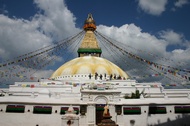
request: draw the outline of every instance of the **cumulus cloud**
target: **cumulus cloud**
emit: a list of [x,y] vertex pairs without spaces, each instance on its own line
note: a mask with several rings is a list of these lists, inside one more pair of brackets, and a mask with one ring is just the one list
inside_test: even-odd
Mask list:
[[[186,48],[179,49],[179,47],[183,47],[189,43],[189,41],[185,39],[183,34],[177,33],[175,31],[171,30],[165,30],[158,32],[159,36],[155,36],[148,33],[143,32],[142,29],[134,24],[126,24],[120,27],[113,26],[109,27],[104,25],[99,25],[97,28],[98,31],[106,35],[107,36],[111,36],[113,39],[123,43],[126,45],[126,51],[130,52],[153,62],[166,65],[171,66],[178,68],[180,65],[180,68],[188,68],[188,64],[190,63],[190,57],[188,56],[190,52],[190,50],[189,46],[186,46]],[[125,64],[124,68],[122,69],[127,70],[127,72],[134,76],[142,76],[157,73],[162,73],[164,72],[147,66],[147,64],[143,65],[143,63],[136,60],[132,58],[124,57],[118,58],[120,57],[115,55],[115,61],[113,60],[112,62],[116,62],[122,65]],[[139,80],[144,79],[148,79],[145,81],[160,81],[160,80],[170,83],[170,82],[164,80],[163,77],[158,77],[153,79],[151,78],[142,78]],[[166,47],[170,45],[179,45],[177,49],[175,47],[173,51],[167,51]],[[112,52],[108,52],[110,53],[108,57],[114,56],[112,53],[117,53],[113,51]],[[132,47],[134,48],[127,48],[127,46]],[[123,60],[127,60],[124,64]],[[176,78],[174,77],[170,76],[172,77],[170,78]],[[139,70],[141,71],[139,74]],[[176,83],[175,80],[174,83]]]
[[40,71],[39,71],[33,74],[33,78],[34,76],[37,80],[38,79],[46,77],[49,77],[53,74],[54,70],[42,70]]
[[6,8],[6,4],[5,6],[4,4],[0,6],[0,14],[6,14],[4,15],[8,14],[8,11],[4,8]]
[[145,12],[152,15],[156,15],[156,16],[160,15],[164,12],[166,8],[167,0],[138,0],[138,4],[141,9]]
[[40,47],[43,47],[51,43],[52,39],[47,36],[43,34],[39,31],[37,30],[39,26],[37,22],[35,21],[30,21],[22,19],[12,19],[6,16],[2,15],[0,15],[0,28],[1,26],[0,33],[1,42],[0,51],[1,49],[0,54],[3,57],[1,58],[7,59],[15,57],[25,53],[28,52],[32,51]]
[[2,59],[8,59],[37,49],[52,44],[53,41],[57,41],[72,35],[74,34],[73,31],[78,33],[79,29],[75,27],[75,18],[71,12],[69,11],[65,5],[62,0],[55,0],[53,3],[51,0],[47,0],[41,1],[36,0],[34,1],[37,6],[40,12],[30,19],[32,20],[27,20],[15,17],[16,18],[10,18],[7,16],[1,14],[0,17],[0,36],[1,40],[0,53]]
[[[154,54],[158,54],[161,56],[163,56],[169,58],[173,53],[177,53],[185,56],[189,53],[190,48],[189,43],[189,41],[185,39],[184,35],[180,33],[178,33],[172,30],[163,30],[159,32],[158,33],[159,36],[157,37],[148,33],[142,31],[142,29],[134,24],[126,24],[120,27],[113,26],[109,27],[104,25],[99,25],[96,29],[107,36],[110,36],[114,39],[125,44],[140,50],[146,50],[146,52],[153,52]],[[168,52],[166,49],[168,45],[178,45],[178,47],[187,47],[183,49],[181,49],[177,48],[173,50]],[[189,59],[190,61],[190,57],[186,57]]]
[[55,1],[49,0],[44,0],[40,1],[38,0],[34,0],[35,3],[39,9],[43,14],[41,14],[35,15],[34,20],[37,20],[39,23],[41,30],[47,35],[53,37],[54,40],[59,40],[74,34],[78,32],[79,30],[79,29],[75,27],[75,22],[76,18],[74,16],[71,11],[69,11],[67,7],[62,0],[53,0]]
[[164,39],[168,46],[169,45],[173,45],[182,44],[184,40],[184,36],[181,34],[177,33],[172,30],[167,30],[165,31],[161,31],[159,34],[162,39]]
[[172,59],[174,59],[174,61],[177,61],[182,63],[184,67],[184,68],[188,68],[189,66],[188,65],[190,62],[189,63],[190,57],[189,59],[190,48],[189,48],[185,50],[183,49],[176,49],[171,52],[172,55],[171,56]]
[[154,36],[149,34],[149,33],[142,32],[142,29],[134,24],[127,24],[120,27],[114,27],[116,26],[109,27],[102,25],[98,26],[98,30],[102,33],[103,33],[107,36],[112,36],[112,38],[118,41],[127,44],[125,45],[129,45],[138,49],[146,50],[148,52],[154,52],[156,53],[165,52],[165,47],[166,49],[165,43],[164,45],[163,40],[160,40]]
[[44,47],[51,44],[52,46],[54,43],[54,41],[58,41],[70,36],[71,36],[81,30],[75,27],[75,22],[76,18],[74,16],[68,9],[63,0],[44,0],[42,1],[34,0],[34,3],[39,11],[34,16],[27,20],[28,19],[17,18],[17,17],[13,15],[14,19],[9,17],[4,14],[0,14],[0,37],[1,39],[0,44],[1,42],[0,51],[0,62],[4,61],[8,59],[12,59],[16,57],[27,53]]
[[188,0],[179,0],[173,4],[177,7],[181,7],[187,4],[189,4]]
[[[34,4],[38,7],[39,12],[33,16],[30,20],[23,19],[15,17],[16,18],[10,18],[2,14],[0,16],[0,36],[1,40],[0,53],[0,60],[9,59],[26,53],[51,44],[55,41],[65,38],[74,34],[81,29],[76,28],[75,23],[76,19],[74,15],[69,11],[67,7],[62,0],[34,0]],[[130,51],[138,55],[146,57],[147,54],[145,54],[137,50],[144,50],[149,53],[154,53],[160,57],[164,57],[169,59],[173,58],[176,62],[181,61],[185,62],[188,64],[190,60],[189,54],[190,52],[190,48],[189,41],[184,38],[183,34],[179,34],[172,30],[164,30],[159,32],[159,37],[143,32],[141,28],[132,23],[133,24],[125,24],[120,27],[113,26],[109,27],[104,25],[97,26],[97,30],[106,35],[118,41],[135,48],[136,50],[132,49],[132,47]],[[159,15],[165,11],[165,7],[167,3],[167,0],[139,0],[139,7],[147,13],[154,15]],[[185,45],[187,47],[184,49],[175,49],[171,52],[166,51],[167,45]],[[43,77],[48,76],[52,73],[52,70],[46,70],[35,73],[35,76]],[[155,59],[152,57],[151,61],[159,62],[159,59]],[[136,71],[137,69],[130,70],[130,67],[128,71]],[[133,66],[136,63],[131,62]],[[43,73],[49,73],[47,75]]]
[[189,1],[187,0],[179,0],[174,3],[174,8],[173,6],[171,10],[173,11],[176,11],[177,8],[181,8],[185,5],[189,4]]

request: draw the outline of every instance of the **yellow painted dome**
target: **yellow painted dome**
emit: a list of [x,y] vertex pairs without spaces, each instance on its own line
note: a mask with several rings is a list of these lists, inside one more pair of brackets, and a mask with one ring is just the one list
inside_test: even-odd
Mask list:
[[124,78],[129,78],[129,76],[121,69],[116,65],[109,61],[103,58],[91,56],[86,56],[82,57],[79,57],[72,60],[64,64],[60,67],[52,74],[51,78],[54,78],[67,75],[71,75],[86,74],[94,74],[96,73],[104,75],[104,74],[109,75],[113,74],[111,75],[115,76],[114,75],[118,76],[116,77],[120,76]]

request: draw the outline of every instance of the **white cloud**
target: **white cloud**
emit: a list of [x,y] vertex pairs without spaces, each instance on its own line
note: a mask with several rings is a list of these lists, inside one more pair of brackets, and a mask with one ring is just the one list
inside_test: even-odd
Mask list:
[[138,4],[141,9],[145,12],[152,15],[157,15],[157,16],[161,14],[165,11],[166,7],[165,9],[167,2],[167,0],[138,0]]
[[171,10],[173,11],[176,11],[177,8],[181,8],[185,5],[190,3],[189,2],[188,0],[179,0],[174,3],[174,8],[173,6]]
[[[37,49],[53,43],[52,41],[56,41],[65,38],[74,34],[73,31],[78,33],[79,29],[75,25],[75,16],[68,9],[62,0],[35,0],[34,2],[37,6],[40,12],[29,20],[22,19],[16,18],[10,18],[4,15],[0,15],[0,36],[1,40],[0,53],[0,59],[9,59],[20,55]],[[189,63],[190,59],[189,55],[190,51],[190,45],[188,45],[188,41],[184,38],[182,34],[179,34],[172,30],[162,31],[159,34],[159,38],[155,36],[148,33],[142,32],[142,29],[134,24],[126,24],[120,27],[110,26],[112,27],[101,25],[97,26],[97,30],[106,35],[118,41],[126,44],[137,49],[144,50],[147,52],[151,52],[160,56],[160,57],[171,58],[175,59],[177,61],[181,60],[182,61]],[[165,7],[167,3],[167,0],[139,0],[139,7],[147,13],[154,15],[159,15],[165,11]],[[187,49],[177,49],[170,52],[165,51],[168,45],[174,45],[176,44],[186,44]],[[48,73],[48,77],[53,72],[48,70],[46,71],[40,71],[35,74],[35,76],[45,77],[43,72]],[[134,52],[139,55],[143,55],[142,52]],[[152,59],[153,61],[157,61],[159,59]]]
[[175,61],[176,64],[178,61],[178,64],[179,62],[183,69],[184,68],[189,68],[190,60],[190,55],[189,57],[190,52],[190,48],[185,49],[184,50],[182,49],[176,49],[172,51],[170,56],[172,57],[169,57]]
[[160,40],[154,36],[149,34],[150,33],[144,33],[140,27],[138,27],[134,24],[127,24],[120,27],[116,27],[114,26],[110,27],[104,26],[102,25],[98,26],[98,31],[99,31],[107,36],[112,36],[110,37],[120,42],[122,42],[126,44],[127,45],[129,45],[138,49],[145,50],[148,52],[154,52],[156,53],[165,52],[166,45],[164,44],[162,40]]
[[54,41],[58,41],[65,38],[70,36],[78,32],[80,29],[76,28],[75,25],[75,19],[76,19],[73,14],[69,11],[63,0],[44,0],[40,1],[38,0],[34,0],[34,4],[37,6],[38,10],[39,10],[37,14],[36,14],[28,20],[16,17],[12,18],[9,17],[4,15],[5,14],[0,14],[0,39],[1,37],[0,46],[0,59],[2,63],[2,60],[11,59],[16,57],[27,53],[44,47],[51,44],[52,44],[52,46]]
[[27,81],[37,81],[41,78],[48,78],[52,75],[54,71],[50,69],[51,70],[38,70],[30,68],[26,68],[19,65],[14,65],[14,70],[8,71],[8,69],[13,69],[12,68],[12,66],[9,66],[7,70],[7,68],[4,68],[0,70],[0,76],[1,76],[3,72],[4,77],[0,80],[0,87],[2,83],[1,82],[13,84],[14,82]]
[[1,42],[0,51],[0,55],[4,57],[1,58],[6,59],[8,59],[24,54],[28,52],[33,51],[41,47],[41,48],[50,44],[52,40],[47,36],[43,34],[39,31],[37,30],[39,27],[38,23],[35,21],[30,21],[22,19],[12,19],[6,16],[2,15],[0,15],[0,28],[1,26],[0,33]]
[[[125,51],[132,52],[130,53],[135,54],[150,61],[161,64],[171,66],[178,68],[189,68],[188,64],[190,64],[190,46],[186,46],[189,42],[185,39],[183,35],[176,32],[172,30],[168,30],[159,32],[160,37],[157,37],[148,33],[142,32],[142,29],[134,24],[127,24],[120,27],[111,26],[111,27],[100,25],[97,28],[98,31],[110,37],[119,42],[125,43],[126,47]],[[128,73],[132,73],[132,75],[145,75],[154,74],[159,72],[159,70],[162,74],[164,72],[157,69],[154,69],[157,71],[154,71],[145,65],[142,65],[143,63],[132,58],[127,58],[126,56],[122,58],[119,58],[119,57],[115,55],[113,62],[116,62],[120,64],[125,64],[125,68],[124,68]],[[167,46],[170,45],[177,45],[181,45],[177,47],[184,47],[185,45],[185,48],[181,49],[178,48],[171,51],[166,50]],[[109,60],[113,61],[112,60],[114,55],[111,53],[116,53],[112,50],[108,56]],[[152,78],[141,78],[144,79],[148,79],[145,81],[153,81]],[[153,78],[158,80],[160,82],[160,78]],[[127,48],[127,46],[134,47],[132,48]],[[126,63],[123,63],[123,60],[126,60]],[[138,72],[134,71],[138,69]],[[171,78],[176,78],[171,76]],[[161,78],[161,79],[165,80],[162,77]]]
[[177,7],[181,7],[187,4],[189,4],[188,0],[179,0],[173,4]]
[[168,46],[169,45],[173,45],[182,44],[184,40],[184,36],[181,34],[177,33],[172,30],[169,30],[165,31],[161,31],[159,34],[162,39],[164,39]]
[[16,18],[8,18],[10,17],[4,15],[0,15],[0,28],[1,26],[0,33],[1,42],[0,51],[0,55],[3,56],[3,59],[7,59],[12,58],[31,51],[41,48],[50,44],[52,44],[52,41],[58,41],[72,35],[77,32],[79,31],[79,29],[75,27],[75,18],[72,13],[68,10],[66,6],[62,0],[56,0],[52,1],[50,0],[46,0],[40,1],[36,0],[34,1],[38,8],[41,13],[36,14],[34,17],[31,17],[31,20],[27,20],[15,17]]
[[64,3],[64,1],[62,0],[53,0],[55,1],[49,0],[44,0],[38,1],[40,0],[35,0],[35,3],[42,12],[44,12],[44,14],[42,14],[36,15],[35,20],[37,20],[39,23],[40,27],[47,35],[52,37],[56,40],[59,40],[74,34],[78,32],[80,30],[75,27],[75,22],[76,18],[74,16],[68,9]]
[[38,79],[46,77],[49,77],[53,74],[54,70],[42,70],[40,71],[39,71],[35,73],[34,73],[32,77],[36,77]]
[[173,50],[172,53],[179,54],[183,53],[185,51],[181,49],[175,49],[177,50]]

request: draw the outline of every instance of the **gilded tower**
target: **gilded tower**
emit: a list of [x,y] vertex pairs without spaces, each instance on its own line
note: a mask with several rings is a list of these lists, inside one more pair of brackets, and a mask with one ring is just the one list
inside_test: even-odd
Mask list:
[[96,38],[94,32],[96,29],[96,25],[94,20],[92,16],[92,14],[88,14],[88,16],[84,23],[84,27],[83,28],[85,31],[86,32],[84,37],[82,41],[82,43],[79,48],[77,52],[78,52],[78,55],[79,57],[88,56],[88,55],[100,57],[102,52],[100,47],[99,46]]

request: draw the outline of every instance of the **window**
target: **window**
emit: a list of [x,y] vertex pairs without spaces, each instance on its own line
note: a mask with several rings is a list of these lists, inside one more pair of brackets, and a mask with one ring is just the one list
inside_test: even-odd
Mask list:
[[77,107],[73,107],[73,108],[77,115],[79,114],[79,108]]
[[149,109],[149,114],[166,114],[166,107],[155,107],[157,106],[153,107],[150,106]]
[[140,114],[141,114],[141,108],[139,107],[123,107],[123,114],[126,115]]
[[6,112],[21,113],[24,113],[25,107],[24,105],[7,105],[6,110]]
[[52,107],[50,106],[34,106],[33,111],[34,114],[51,114],[52,112]]
[[176,106],[174,107],[175,113],[190,113],[190,106]]
[[61,107],[60,115],[61,114],[66,114],[66,110],[67,111],[69,107]]

